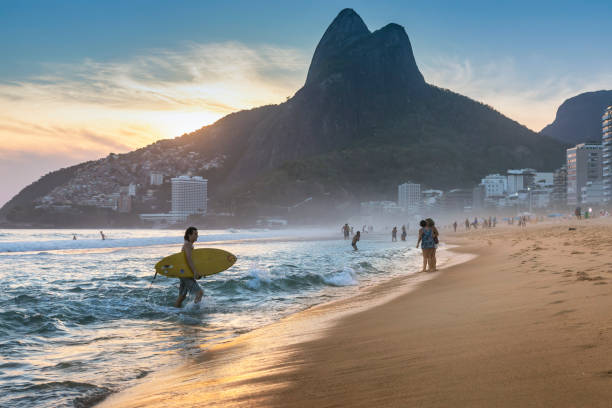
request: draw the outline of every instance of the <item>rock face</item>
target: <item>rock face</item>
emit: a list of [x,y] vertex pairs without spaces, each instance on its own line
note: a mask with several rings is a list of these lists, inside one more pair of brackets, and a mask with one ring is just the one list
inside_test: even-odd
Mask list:
[[612,90],[602,90],[598,91],[584,93],[568,99],[561,104],[557,111],[555,121],[542,129],[540,133],[550,136],[562,142],[574,145],[580,143],[592,141],[600,141],[602,136],[601,118],[606,108],[612,104]]
[[[197,131],[171,141],[178,150],[197,153],[198,160],[209,161],[222,156],[223,164],[212,172],[203,170],[194,173],[209,178],[209,191],[212,208],[247,204],[255,207],[293,204],[307,197],[324,197],[329,203],[371,199],[396,199],[397,184],[410,180],[432,187],[443,188],[470,187],[488,173],[519,167],[551,170],[561,165],[564,157],[562,145],[551,138],[537,134],[486,106],[455,93],[427,84],[417,66],[410,41],[403,27],[392,23],[372,33],[353,9],[344,9],[332,22],[316,48],[304,86],[287,102],[235,113]],[[0,211],[0,216],[17,203],[27,204],[17,196]],[[122,156],[127,162],[139,159],[133,152]],[[156,148],[156,144],[143,150]]]

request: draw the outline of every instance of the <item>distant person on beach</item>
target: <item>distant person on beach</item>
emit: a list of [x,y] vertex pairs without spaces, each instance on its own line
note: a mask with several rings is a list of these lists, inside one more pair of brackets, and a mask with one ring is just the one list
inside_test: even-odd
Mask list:
[[344,238],[345,240],[349,239],[350,235],[350,229],[347,223],[345,223],[345,224],[342,228],[344,234]]
[[100,231],[101,239],[104,240],[106,239],[104,238],[106,238],[104,233],[102,232],[104,231]]
[[458,227],[457,221],[454,221],[453,226],[454,232],[458,231],[457,230],[457,225]]
[[581,218],[581,207],[576,207],[575,211],[575,215],[578,220],[581,220],[582,216]]
[[421,245],[423,260],[423,265],[422,272],[427,272],[428,263],[431,269],[431,265],[429,264],[431,257],[431,253],[435,245],[433,239],[433,230],[427,226],[427,222],[425,220],[421,220],[420,223],[421,228],[419,229],[418,238],[416,246],[418,249],[420,244]]
[[392,242],[396,242],[397,240],[397,228],[395,225],[392,230]]
[[76,234],[73,234],[73,238],[71,239],[76,240],[77,240]]
[[186,229],[184,236],[184,243],[181,251],[185,253],[185,258],[194,276],[191,278],[180,278],[179,295],[174,306],[180,309],[182,303],[189,293],[194,293],[195,295],[194,303],[199,303],[204,293],[202,289],[196,280],[200,278],[200,275],[196,268],[192,259],[192,254],[194,247],[194,243],[198,237],[198,231],[196,227],[191,226]]
[[351,244],[354,250],[357,251],[358,249],[356,245],[356,244],[360,239],[360,231],[357,231],[352,240],[352,244]]
[[470,224],[469,219],[466,218],[465,223],[465,229],[469,231],[470,229]]
[[401,240],[403,241],[407,241],[406,240],[407,233],[405,225],[403,225],[402,228]]

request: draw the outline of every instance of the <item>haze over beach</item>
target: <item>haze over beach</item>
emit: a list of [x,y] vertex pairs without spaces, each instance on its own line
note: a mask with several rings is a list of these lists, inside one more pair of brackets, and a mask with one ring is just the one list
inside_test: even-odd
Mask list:
[[611,4],[453,3],[358,2],[349,5],[335,1],[294,4],[235,2],[224,5],[191,1],[137,1],[126,2],[24,2],[0,4],[0,50],[6,57],[0,67],[0,403],[8,407],[452,407],[605,407],[612,399],[610,255],[606,251],[612,239],[612,56],[604,52]]

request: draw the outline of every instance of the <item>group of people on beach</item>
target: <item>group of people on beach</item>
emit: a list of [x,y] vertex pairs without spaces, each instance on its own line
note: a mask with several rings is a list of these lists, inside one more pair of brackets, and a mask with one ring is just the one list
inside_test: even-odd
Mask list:
[[[436,251],[439,241],[439,232],[433,219],[428,218],[419,222],[420,228],[418,232],[418,237],[416,247],[422,249],[423,265],[422,271],[436,271]],[[341,228],[345,240],[349,239],[353,229],[346,223]],[[361,237],[359,229],[352,237],[351,245],[355,251],[358,250],[357,243]],[[391,231],[391,238],[392,242],[397,242],[398,226],[394,226]],[[407,226],[402,224],[401,231],[401,240],[406,242],[407,232]],[[364,231],[373,230],[364,226]],[[457,223],[455,221],[454,226],[456,232]]]

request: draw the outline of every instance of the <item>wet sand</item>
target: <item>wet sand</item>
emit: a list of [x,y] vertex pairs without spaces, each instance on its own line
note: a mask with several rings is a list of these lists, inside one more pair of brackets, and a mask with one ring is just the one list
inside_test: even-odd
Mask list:
[[445,407],[458,406],[481,407],[607,407],[612,405],[612,257],[612,221],[589,220],[552,225],[530,225],[523,229],[516,226],[445,235],[446,241],[461,245],[456,252],[477,254],[477,258],[455,266],[447,266],[438,274],[427,275],[415,291],[411,282],[402,278],[390,281],[354,298],[314,308],[243,336],[232,342],[194,354],[193,361],[176,369],[151,375],[139,385],[109,398],[100,405],[106,407],[264,406],[279,407]]

